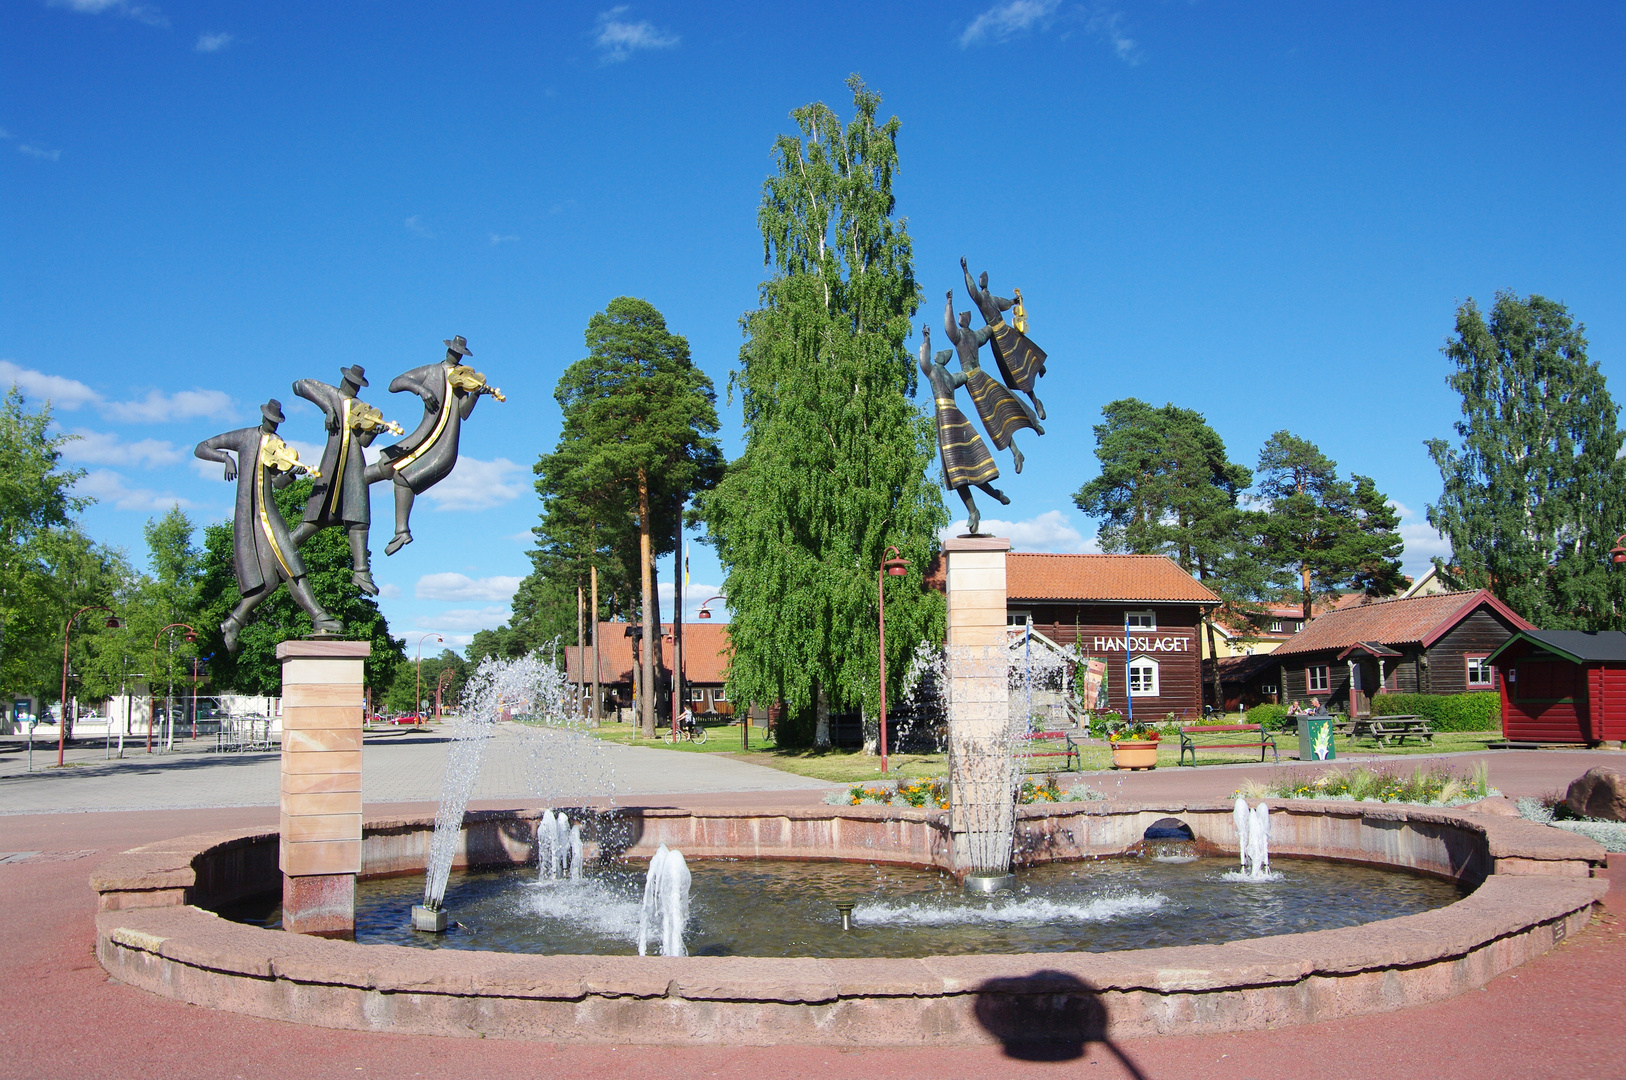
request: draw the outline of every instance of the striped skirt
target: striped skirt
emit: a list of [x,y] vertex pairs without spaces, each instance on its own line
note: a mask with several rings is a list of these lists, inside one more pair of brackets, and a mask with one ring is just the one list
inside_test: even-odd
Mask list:
[[950,490],[990,482],[998,477],[999,471],[985,444],[968,419],[951,400],[946,402],[938,398],[936,405],[936,424],[945,485]]
[[1047,358],[1046,353],[1024,335],[1001,320],[993,325],[992,345],[1003,380],[1010,388],[1029,393],[1034,391],[1038,378],[1042,376]]
[[992,378],[979,367],[966,372],[966,387],[971,396],[984,427],[996,448],[1003,449],[1008,447],[1015,433],[1022,428],[1030,428],[1043,435],[1043,429],[1028,408],[1016,398],[1008,388]]

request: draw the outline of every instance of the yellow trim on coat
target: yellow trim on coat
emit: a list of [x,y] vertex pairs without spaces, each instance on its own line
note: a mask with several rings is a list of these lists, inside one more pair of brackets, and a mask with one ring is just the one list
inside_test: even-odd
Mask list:
[[449,374],[445,374],[445,387],[441,410],[436,426],[427,439],[406,456],[395,463],[394,471],[398,474],[413,463],[439,439],[449,419],[450,411],[454,406],[453,388]]
[[329,502],[329,514],[336,513],[342,492],[342,482],[351,438],[350,409],[352,399],[341,396],[341,442],[334,475],[328,480],[332,490]]
[[289,581],[294,577],[270,527],[268,515],[263,494],[266,481],[265,472],[268,467],[265,460],[265,452],[268,439],[275,437],[262,434],[256,459],[257,476],[253,495],[257,508],[257,515],[262,529],[278,562],[282,567]]

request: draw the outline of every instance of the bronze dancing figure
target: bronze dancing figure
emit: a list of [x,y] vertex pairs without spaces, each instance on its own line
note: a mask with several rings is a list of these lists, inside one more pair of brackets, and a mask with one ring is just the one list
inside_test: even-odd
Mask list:
[[319,476],[318,472],[300,463],[297,454],[275,434],[284,420],[279,401],[271,399],[261,408],[262,424],[225,433],[199,443],[194,451],[197,458],[225,463],[224,479],[238,482],[233,525],[234,569],[242,598],[221,626],[227,652],[236,652],[239,635],[251,612],[285,581],[296,603],[309,615],[317,634],[341,634],[344,624],[323,609],[313,595],[297,548],[272,494],[292,481],[295,469]]
[[992,348],[1004,383],[1013,390],[1019,390],[1028,395],[1039,420],[1045,419],[1045,409],[1036,394],[1037,380],[1045,374],[1047,355],[1019,327],[1014,327],[1004,322],[1003,313],[1020,302],[1016,300],[996,296],[988,290],[988,276],[985,270],[974,283],[963,256],[960,261],[967,289],[991,331]]
[[1000,475],[996,463],[972,424],[956,404],[955,390],[967,382],[964,373],[949,373],[944,364],[955,355],[947,349],[933,355],[930,345],[930,327],[922,326],[923,338],[919,354],[919,368],[931,385],[935,408],[935,421],[943,470],[944,485],[959,495],[966,507],[968,515],[968,533],[975,535],[980,525],[980,514],[970,492],[972,486],[978,487],[1004,505],[1009,505],[1010,499],[990,483]]
[[946,333],[954,345],[965,383],[984,427],[996,449],[1011,449],[1016,473],[1023,469],[1023,456],[1014,443],[1014,433],[1024,427],[1031,428],[1041,435],[1045,432],[1032,411],[1006,388],[981,369],[978,354],[981,345],[992,336],[993,330],[988,327],[973,331],[970,327],[970,312],[960,312],[959,327],[955,325],[951,290],[946,293],[945,320]]

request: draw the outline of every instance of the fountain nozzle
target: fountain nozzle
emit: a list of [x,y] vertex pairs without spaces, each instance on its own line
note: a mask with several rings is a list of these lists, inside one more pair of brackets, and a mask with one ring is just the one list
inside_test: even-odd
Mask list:
[[855,905],[853,901],[837,901],[836,906],[841,918],[842,928],[845,931],[851,931],[851,915]]
[[431,933],[443,933],[447,928],[447,915],[444,909],[438,906],[414,905],[411,910],[411,922],[413,930]]
[[963,885],[967,891],[988,894],[1013,889],[1015,885],[1015,875],[1008,872],[974,872],[965,875]]

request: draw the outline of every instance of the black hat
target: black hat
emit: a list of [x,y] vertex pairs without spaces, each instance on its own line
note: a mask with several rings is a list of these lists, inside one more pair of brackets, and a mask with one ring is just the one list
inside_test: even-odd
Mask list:
[[370,386],[364,375],[364,370],[359,364],[340,369],[343,379],[360,388]]
[[467,347],[467,342],[463,336],[459,335],[452,339],[443,341],[449,350],[465,357],[472,357],[472,353]]
[[278,424],[282,424],[285,420],[279,400],[269,399],[261,408],[262,416],[266,419]]

